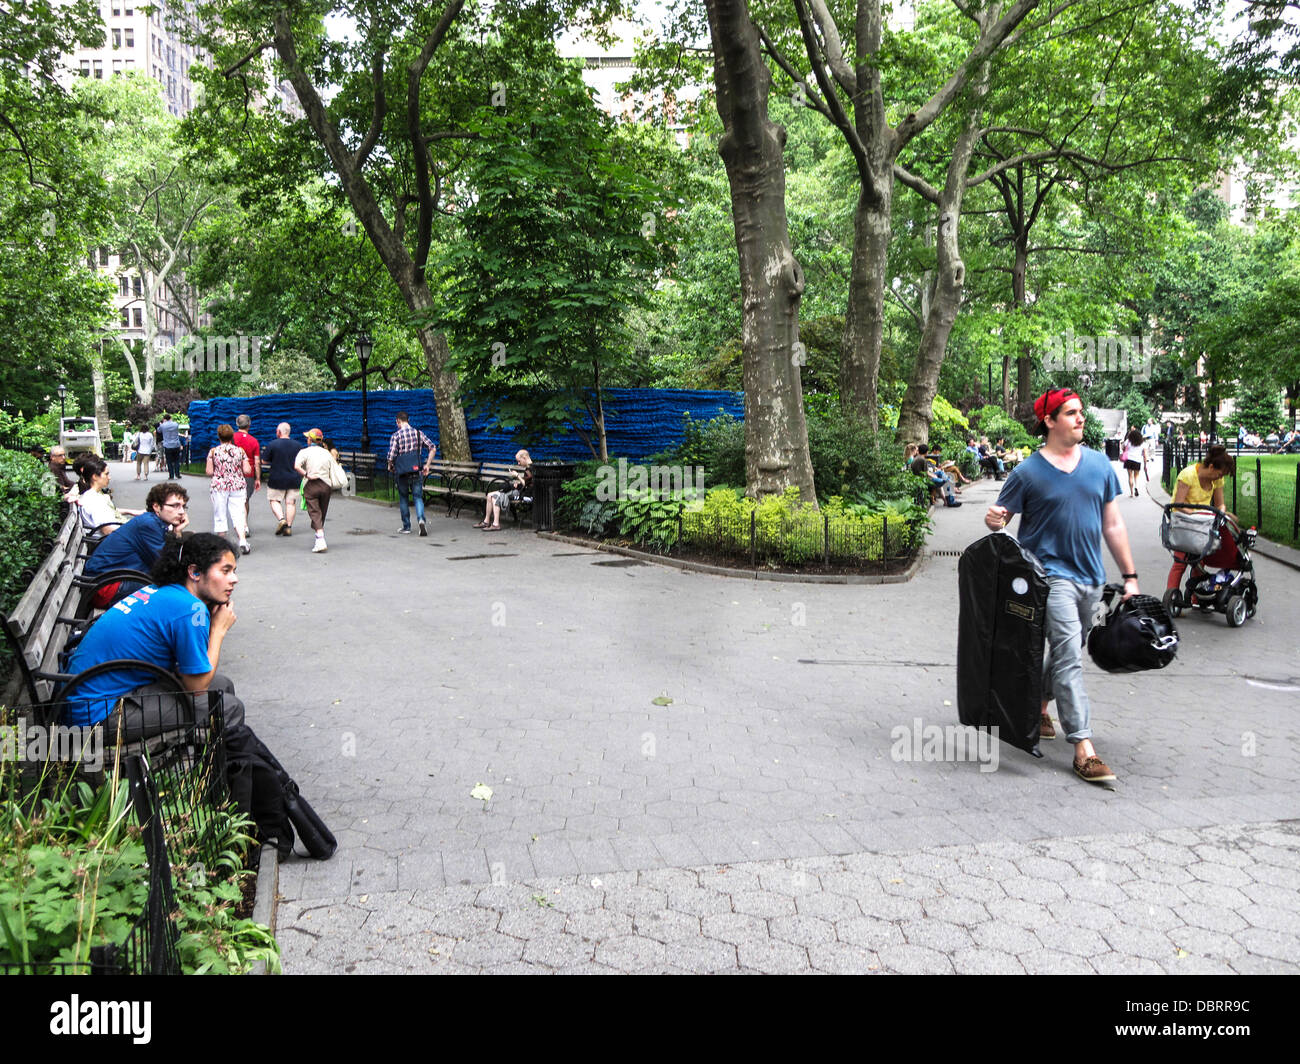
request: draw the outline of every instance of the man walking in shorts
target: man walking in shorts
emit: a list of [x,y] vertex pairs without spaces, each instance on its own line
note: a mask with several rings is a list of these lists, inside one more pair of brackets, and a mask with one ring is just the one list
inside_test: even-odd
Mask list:
[[262,453],[266,463],[269,505],[277,521],[276,536],[290,536],[297,506],[297,499],[301,478],[293,467],[302,446],[290,438],[291,424],[282,422],[278,425],[276,438],[263,449]]
[[1050,588],[1045,619],[1048,650],[1044,663],[1044,692],[1040,738],[1056,738],[1046,705],[1055,697],[1067,739],[1075,745],[1074,770],[1085,782],[1104,783],[1117,778],[1096,753],[1091,741],[1090,704],[1082,682],[1082,639],[1092,623],[1106,577],[1100,550],[1103,538],[1124,577],[1124,599],[1140,593],[1127,534],[1117,501],[1122,488],[1105,454],[1081,446],[1085,421],[1082,400],[1070,389],[1052,389],[1034,401],[1039,435],[1047,436],[1044,446],[1012,470],[996,502],[986,513],[985,522],[992,531],[999,531],[1019,512],[1019,543],[1036,555],[1046,571]]
[[246,539],[250,535],[249,524],[249,516],[252,496],[261,486],[261,458],[259,441],[248,432],[251,425],[249,416],[241,413],[236,420],[237,429],[231,442],[245,451],[254,475],[245,478],[246,497],[245,502],[244,535]]

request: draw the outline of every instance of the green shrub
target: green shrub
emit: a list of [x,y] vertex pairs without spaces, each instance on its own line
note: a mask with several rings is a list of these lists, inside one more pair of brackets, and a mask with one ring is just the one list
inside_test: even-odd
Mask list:
[[684,501],[658,496],[650,491],[642,492],[629,492],[627,497],[611,504],[615,508],[619,534],[631,538],[634,542],[661,551],[667,551],[677,542],[680,516],[685,508]]
[[578,464],[573,477],[561,484],[556,506],[556,521],[563,528],[577,528],[582,526],[584,509],[587,505],[595,500],[596,490],[601,481],[597,472],[603,464],[595,459]]
[[1099,418],[1089,412],[1086,416],[1083,438],[1083,444],[1087,447],[1100,450],[1104,448],[1106,436],[1105,426]]
[[894,443],[889,435],[874,432],[862,417],[835,410],[829,417],[808,417],[809,447],[818,499],[864,491],[885,495],[906,495],[913,489],[908,474],[902,470],[902,446]]
[[27,579],[43,559],[42,550],[57,530],[59,507],[59,492],[53,476],[46,465],[30,455],[0,450],[0,609],[9,610],[25,590]]
[[746,485],[744,422],[724,413],[708,421],[699,421],[684,413],[683,418],[684,439],[675,451],[669,452],[674,462],[704,468],[706,483],[716,485]]
[[1038,444],[1037,438],[1027,431],[1021,423],[1006,413],[1001,407],[994,405],[987,405],[970,412],[968,419],[980,435],[989,437],[990,443],[995,444],[998,438],[1004,438],[1008,447],[1024,447],[1036,448]]

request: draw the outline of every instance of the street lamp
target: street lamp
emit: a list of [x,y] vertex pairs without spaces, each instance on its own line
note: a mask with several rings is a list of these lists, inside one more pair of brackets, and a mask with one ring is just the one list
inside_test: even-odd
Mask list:
[[61,425],[65,415],[65,398],[67,389],[65,384],[59,383],[57,390],[60,401],[60,413]]
[[357,339],[357,352],[362,372],[362,429],[360,447],[362,453],[369,453],[370,445],[368,430],[367,391],[367,367],[371,356],[373,345],[371,338],[368,333],[362,332]]

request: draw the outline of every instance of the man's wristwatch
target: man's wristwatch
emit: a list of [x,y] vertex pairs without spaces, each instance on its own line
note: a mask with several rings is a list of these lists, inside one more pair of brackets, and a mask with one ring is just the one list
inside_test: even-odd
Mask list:
[[1131,580],[1137,580],[1139,575],[1135,572],[1133,573],[1127,573],[1121,574],[1123,579],[1126,581]]

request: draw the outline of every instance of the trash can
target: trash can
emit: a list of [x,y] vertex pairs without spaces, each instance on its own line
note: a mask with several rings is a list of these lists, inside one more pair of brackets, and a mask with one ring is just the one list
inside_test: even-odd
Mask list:
[[1108,459],[1113,462],[1118,462],[1120,459],[1121,441],[1117,439],[1111,439],[1107,438],[1105,442],[1105,452]]
[[553,530],[555,525],[555,510],[561,485],[573,476],[576,470],[576,463],[554,461],[533,463],[533,522],[536,530]]

